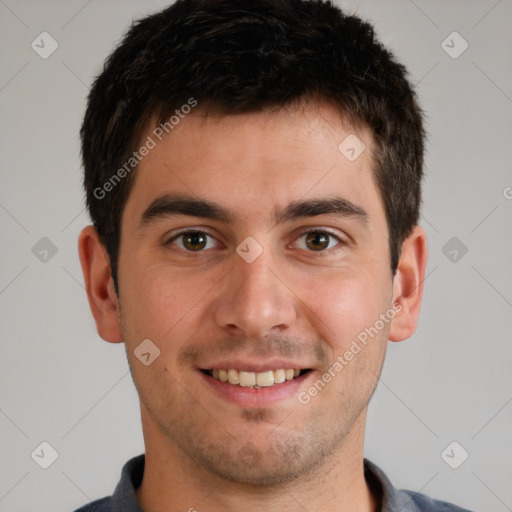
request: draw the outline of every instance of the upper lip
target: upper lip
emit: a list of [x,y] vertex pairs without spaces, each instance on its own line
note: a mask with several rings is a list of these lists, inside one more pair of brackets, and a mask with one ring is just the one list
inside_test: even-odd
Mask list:
[[225,370],[234,369],[247,372],[259,373],[271,370],[284,369],[307,369],[312,368],[310,365],[289,361],[275,359],[264,361],[251,361],[234,359],[230,359],[204,365],[200,367],[200,369],[207,370],[215,369],[219,370],[221,369]]

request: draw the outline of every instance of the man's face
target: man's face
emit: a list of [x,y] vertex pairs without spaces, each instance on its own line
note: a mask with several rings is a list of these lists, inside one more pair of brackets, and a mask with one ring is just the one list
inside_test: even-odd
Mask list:
[[[188,115],[161,142],[147,130],[157,144],[140,163],[122,218],[119,269],[121,319],[129,361],[140,397],[145,430],[157,430],[189,462],[227,479],[255,483],[280,483],[308,473],[342,446],[351,446],[363,437],[366,408],[382,369],[390,323],[377,323],[380,328],[352,358],[345,357],[359,334],[376,325],[381,314],[388,312],[393,302],[387,227],[383,205],[370,169],[372,141],[369,131],[345,129],[336,110],[326,106],[319,110],[266,112],[205,119],[198,110]],[[136,347],[146,338],[159,348],[161,355],[146,367],[134,354]],[[356,133],[367,149],[354,161],[349,147],[344,155],[337,147],[350,133]],[[179,198],[207,202],[221,210],[189,208],[167,200]],[[222,381],[224,370],[248,383],[258,380],[262,387],[246,387]],[[286,369],[302,369],[299,377],[269,386],[273,378],[280,382]],[[331,378],[314,392],[309,389],[330,370]]]

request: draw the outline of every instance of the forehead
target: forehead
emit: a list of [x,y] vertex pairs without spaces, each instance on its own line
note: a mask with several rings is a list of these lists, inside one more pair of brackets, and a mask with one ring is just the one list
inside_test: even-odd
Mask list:
[[271,220],[279,208],[299,199],[340,195],[355,203],[367,204],[367,210],[375,209],[372,215],[383,214],[380,198],[373,178],[372,159],[373,138],[369,129],[348,127],[335,108],[325,105],[320,107],[258,111],[254,113],[231,115],[208,115],[198,108],[171,124],[163,125],[155,123],[148,128],[141,139],[141,145],[149,142],[152,147],[141,160],[136,170],[131,192],[125,210],[126,215],[140,216],[142,209],[163,194],[181,193],[208,199],[224,205],[241,221],[257,218]]

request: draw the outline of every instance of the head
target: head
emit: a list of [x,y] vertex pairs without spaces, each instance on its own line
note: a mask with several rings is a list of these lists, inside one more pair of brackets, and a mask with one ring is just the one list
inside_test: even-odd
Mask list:
[[[422,115],[403,66],[376,40],[372,27],[355,16],[346,15],[329,2],[292,0],[179,0],[165,10],[135,23],[109,58],[92,88],[81,132],[87,203],[94,227],[81,233],[80,252],[90,302],[101,336],[111,342],[125,341],[134,379],[141,398],[145,430],[187,454],[191,461],[221,476],[250,483],[283,482],[312,470],[349,438],[362,436],[364,413],[381,372],[387,339],[401,340],[413,334],[419,312],[426,253],[424,234],[417,225],[420,210],[424,136]],[[213,372],[234,364],[257,373],[292,363],[305,374],[293,381],[293,396],[253,401],[218,398]],[[137,347],[147,338],[159,357],[146,366],[137,359]],[[359,340],[359,351],[338,371],[332,366]],[[327,373],[332,377],[317,398],[307,390]],[[258,454],[250,468],[239,459],[246,446]],[[378,333],[362,342],[358,335],[373,327]]]
[[[375,182],[384,204],[389,232],[389,262],[392,273],[396,270],[402,244],[418,221],[421,198],[424,140],[422,117],[415,95],[406,77],[406,71],[376,39],[372,27],[355,16],[344,15],[330,2],[291,0],[278,1],[264,0],[247,2],[243,10],[236,1],[195,0],[178,1],[164,11],[135,23],[117,49],[112,53],[92,88],[81,132],[86,201],[94,225],[108,253],[114,282],[116,288],[122,212],[132,186],[138,162],[129,160],[141,145],[150,122],[156,120],[169,132],[174,126],[171,116],[192,102],[201,106],[204,111],[232,115],[313,102],[328,102],[340,111],[340,117],[349,125],[370,127],[374,141],[373,168]],[[118,171],[126,165],[123,177],[119,179]]]

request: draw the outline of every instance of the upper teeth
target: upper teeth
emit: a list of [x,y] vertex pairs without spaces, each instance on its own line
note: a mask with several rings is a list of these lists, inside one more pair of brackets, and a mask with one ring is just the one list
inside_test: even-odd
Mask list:
[[226,370],[222,369],[214,369],[210,372],[214,378],[223,382],[227,382],[234,385],[239,385],[245,387],[267,387],[276,384],[282,383],[286,380],[291,380],[295,377],[299,377],[300,369],[284,369],[270,370],[257,373],[253,372],[249,372],[233,369]]

